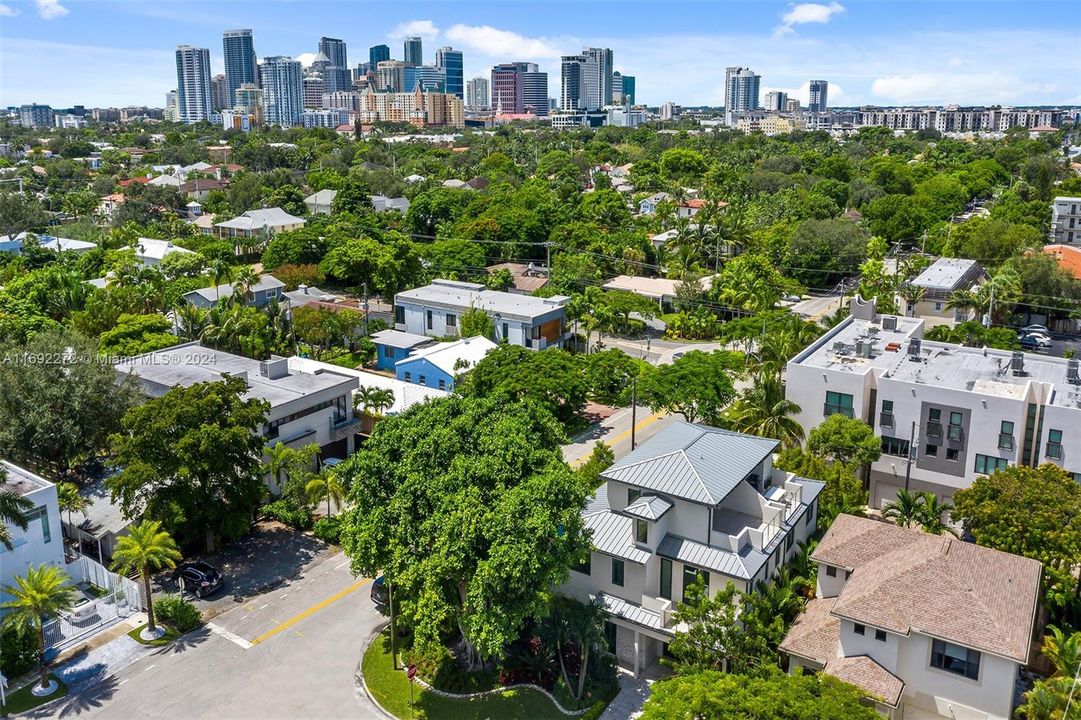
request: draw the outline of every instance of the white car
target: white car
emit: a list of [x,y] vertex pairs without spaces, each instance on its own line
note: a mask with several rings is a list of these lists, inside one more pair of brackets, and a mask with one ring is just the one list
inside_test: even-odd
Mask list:
[[1021,329],[1020,333],[1038,333],[1049,337],[1050,331],[1046,326],[1038,324],[1032,324]]

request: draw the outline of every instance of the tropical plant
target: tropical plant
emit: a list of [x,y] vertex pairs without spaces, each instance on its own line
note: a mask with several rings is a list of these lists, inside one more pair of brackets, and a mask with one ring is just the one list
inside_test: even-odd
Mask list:
[[[8,522],[23,530],[27,529],[29,521],[27,513],[34,509],[34,503],[30,500],[15,492],[6,490],[0,492],[0,543],[9,551],[13,549],[10,531]],[[6,477],[6,469],[0,464],[0,484]]]
[[920,516],[917,520],[924,531],[934,535],[949,534],[956,535],[956,531],[945,522],[944,518],[948,517],[953,508],[952,503],[940,501],[936,495],[927,491],[922,494],[923,501]]
[[65,481],[57,484],[58,500],[59,509],[68,514],[68,524],[72,526],[71,514],[74,512],[81,512],[85,514],[86,509],[93,503],[91,499],[80,493],[79,488],[75,483]]
[[327,505],[327,516],[332,516],[331,504],[332,500],[341,507],[346,493],[335,472],[325,469],[308,480],[305,489],[312,503],[317,503],[325,498]]
[[38,636],[38,653],[40,686],[44,691],[49,685],[45,656],[46,645],[44,627],[46,621],[71,609],[75,600],[75,592],[66,573],[56,566],[43,564],[36,567],[31,565],[23,576],[15,576],[15,586],[7,586],[3,589],[12,599],[0,605],[6,612],[1,622],[4,627],[30,626]]
[[797,445],[802,441],[804,434],[803,428],[793,416],[801,411],[799,406],[785,397],[784,389],[780,380],[773,376],[757,377],[753,386],[743,392],[739,399],[730,407],[727,414],[728,424],[736,431],[780,440],[784,446],[790,447]]
[[888,501],[883,505],[882,512],[883,517],[894,521],[903,527],[910,528],[920,523],[924,512],[923,506],[925,501],[924,494],[901,489],[898,492],[895,500]]
[[354,409],[376,418],[381,417],[383,413],[394,405],[395,397],[393,389],[363,386],[355,392],[353,397]]
[[175,568],[177,562],[182,556],[173,539],[168,533],[161,529],[161,523],[153,520],[145,520],[141,523],[131,525],[128,534],[117,538],[113,554],[112,568],[116,571],[125,574],[136,572],[140,573],[143,583],[148,617],[147,631],[151,636],[157,632],[152,596],[151,574],[160,570]]

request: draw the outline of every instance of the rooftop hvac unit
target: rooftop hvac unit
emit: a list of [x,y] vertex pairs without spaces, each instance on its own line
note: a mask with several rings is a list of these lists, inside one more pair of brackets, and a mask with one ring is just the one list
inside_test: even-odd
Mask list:
[[1011,355],[1011,359],[1010,363],[1011,371],[1014,376],[1022,376],[1026,375],[1024,367],[1024,353],[1015,350]]
[[1068,383],[1076,385],[1081,384],[1081,374],[1079,374],[1079,360],[1076,358],[1071,358],[1067,360],[1066,378]]
[[835,341],[832,346],[835,353],[842,355],[846,354],[846,344],[842,341]]
[[922,341],[918,338],[910,338],[908,345],[908,356],[911,361],[920,361],[921,357]]
[[856,353],[859,357],[866,358],[870,358],[873,350],[873,343],[869,340],[858,340],[856,344]]
[[897,318],[894,316],[884,316],[882,319],[882,329],[886,331],[896,331],[897,327]]

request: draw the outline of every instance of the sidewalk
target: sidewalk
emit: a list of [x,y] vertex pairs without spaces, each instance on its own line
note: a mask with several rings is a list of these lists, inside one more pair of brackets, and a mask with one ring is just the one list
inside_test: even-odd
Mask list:
[[620,668],[618,680],[620,691],[601,715],[599,720],[629,720],[640,716],[645,702],[651,694],[651,685],[660,674],[656,672],[643,672],[642,676],[636,679],[631,673]]
[[144,645],[134,640],[125,633],[120,635],[100,646],[73,656],[53,671],[67,686],[69,696],[74,694],[128,667],[144,657],[153,653],[161,648]]

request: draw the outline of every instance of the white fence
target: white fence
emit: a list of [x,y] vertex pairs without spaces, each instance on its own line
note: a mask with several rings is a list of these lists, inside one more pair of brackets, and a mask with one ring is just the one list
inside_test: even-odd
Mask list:
[[[113,573],[95,561],[83,556],[65,566],[73,584],[79,587],[79,602],[74,609],[46,623],[44,629],[46,644],[48,648],[61,648],[100,629],[140,611],[144,606],[141,589],[137,583],[130,579]],[[91,599],[93,595],[102,591],[104,595]]]

